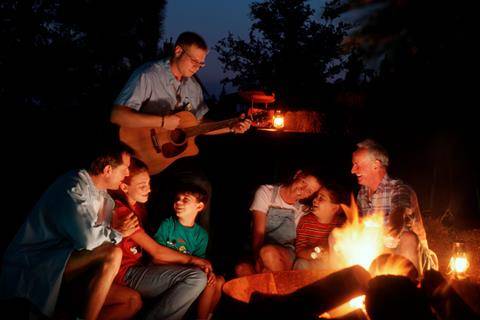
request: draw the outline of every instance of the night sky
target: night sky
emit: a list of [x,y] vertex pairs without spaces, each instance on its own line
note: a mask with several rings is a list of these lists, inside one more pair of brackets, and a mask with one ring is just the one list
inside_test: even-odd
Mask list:
[[[214,208],[218,227],[234,223],[239,226],[233,230],[222,228],[217,233],[221,245],[217,250],[218,255],[223,257],[226,250],[235,251],[246,243],[249,226],[248,206],[255,189],[259,184],[271,182],[303,159],[318,163],[325,170],[339,175],[346,182],[356,186],[350,173],[351,152],[356,142],[369,137],[383,142],[391,154],[394,174],[414,187],[419,195],[422,207],[438,214],[450,210],[464,219],[462,228],[480,225],[478,155],[476,155],[478,131],[477,117],[472,116],[478,97],[469,98],[479,90],[472,87],[477,74],[469,61],[478,60],[475,51],[469,49],[473,43],[468,24],[459,24],[457,15],[447,19],[435,13],[437,6],[433,5],[428,20],[418,19],[422,28],[427,25],[425,34],[417,34],[433,49],[432,70],[428,69],[418,80],[415,65],[396,83],[396,73],[389,81],[394,85],[382,87],[381,81],[368,92],[370,99],[368,107],[348,106],[331,112],[353,127],[336,135],[323,132],[317,135],[297,133],[268,133],[252,130],[248,134],[201,137],[197,140],[201,151],[200,156],[213,183]],[[10,106],[4,104],[5,110],[12,111],[14,116],[4,118],[20,125],[13,132],[5,129],[3,137],[8,137],[3,150],[10,156],[7,177],[7,199],[21,197],[14,212],[6,213],[12,227],[2,235],[2,249],[41,194],[56,177],[77,165],[93,147],[109,125],[108,114],[114,98],[102,96],[105,100],[97,101],[89,96],[77,104],[65,106],[70,100],[67,93],[59,92],[58,96],[65,97],[66,104],[35,106],[35,100],[29,105]],[[218,96],[222,89],[220,81],[224,76],[213,47],[230,33],[246,40],[252,23],[249,16],[249,4],[254,1],[238,0],[169,0],[166,7],[161,41],[176,38],[182,31],[193,31],[203,36],[211,50],[206,60],[207,66],[198,73],[209,94]],[[445,38],[452,41],[451,50],[437,58],[435,43]],[[116,78],[110,88],[92,88],[118,95],[117,87],[127,79]],[[325,1],[309,1],[317,19]],[[41,75],[20,72],[19,77],[43,79]],[[71,86],[73,93],[81,92],[83,82]],[[352,21],[361,14],[352,11],[345,19]],[[448,34],[449,29],[465,30],[465,34]],[[231,267],[236,257],[232,255],[226,263],[226,270]],[[18,93],[23,98],[21,78]],[[404,21],[413,31],[417,26],[409,25],[410,21]],[[225,186],[237,188],[228,193]],[[28,61],[28,52],[17,52],[23,54]],[[233,88],[227,86],[227,92],[234,92]],[[83,81],[88,84],[91,78],[86,77]],[[412,80],[415,84],[406,83]]]
[[[239,0],[232,1],[210,0],[203,1],[187,0],[179,1],[168,1],[166,8],[164,24],[164,39],[175,39],[181,32],[189,30],[196,32],[203,36],[211,49],[207,58],[207,66],[197,73],[207,89],[208,93],[218,96],[222,88],[220,81],[224,76],[221,65],[217,58],[217,54],[213,49],[214,45],[220,40],[228,35],[229,32],[243,39],[247,39],[251,24],[249,5],[255,1]],[[325,0],[314,0],[308,2],[317,14],[314,18],[319,16]],[[353,21],[354,17],[358,17],[362,13],[353,11],[355,12],[347,14],[342,18]],[[226,90],[228,93],[236,90],[227,85]]]

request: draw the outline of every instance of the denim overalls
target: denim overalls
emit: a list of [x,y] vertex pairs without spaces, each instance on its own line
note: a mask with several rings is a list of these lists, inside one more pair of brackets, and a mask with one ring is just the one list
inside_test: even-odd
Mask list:
[[[267,212],[267,216],[265,242],[267,243],[280,245],[294,249],[294,244],[296,236],[295,211],[289,208],[281,208],[272,205],[278,195],[280,186],[274,186],[270,205]],[[294,207],[299,208],[300,204],[296,203]]]

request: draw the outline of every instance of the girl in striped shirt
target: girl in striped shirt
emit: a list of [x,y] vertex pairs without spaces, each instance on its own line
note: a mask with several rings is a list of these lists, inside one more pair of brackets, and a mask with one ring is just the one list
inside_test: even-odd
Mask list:
[[340,205],[341,199],[343,200],[343,193],[337,185],[324,183],[323,187],[318,191],[317,196],[313,199],[312,207],[309,213],[301,218],[297,227],[297,235],[295,243],[296,253],[296,260],[294,265],[294,269],[305,269],[327,267],[328,237],[333,229],[342,225],[345,220],[345,216]]

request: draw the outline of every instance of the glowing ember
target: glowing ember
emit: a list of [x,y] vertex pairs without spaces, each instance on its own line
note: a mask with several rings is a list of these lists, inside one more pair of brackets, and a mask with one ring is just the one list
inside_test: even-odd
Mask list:
[[363,296],[359,296],[349,301],[349,305],[354,309],[360,309],[364,310],[365,308],[365,295],[361,295]]
[[359,309],[366,313],[365,300],[365,295],[364,295],[353,298],[348,302],[347,302],[339,306],[324,313],[319,316],[321,318],[335,318],[343,316],[357,309]]
[[369,271],[372,277],[383,275],[401,275],[409,277],[414,282],[418,280],[418,271],[410,260],[399,255],[388,253],[381,255],[374,259],[370,266]]

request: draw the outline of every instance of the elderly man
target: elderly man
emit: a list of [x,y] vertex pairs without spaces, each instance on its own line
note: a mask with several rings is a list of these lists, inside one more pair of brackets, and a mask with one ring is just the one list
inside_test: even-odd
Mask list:
[[438,264],[434,253],[428,249],[428,245],[416,194],[413,189],[400,180],[392,179],[387,172],[389,158],[385,149],[375,141],[368,139],[357,144],[357,150],[353,153],[351,173],[356,175],[358,183],[361,187],[357,196],[357,201],[361,215],[368,215],[377,212],[384,213],[387,233],[385,246],[394,252],[409,259],[422,274],[423,268],[436,268]]

